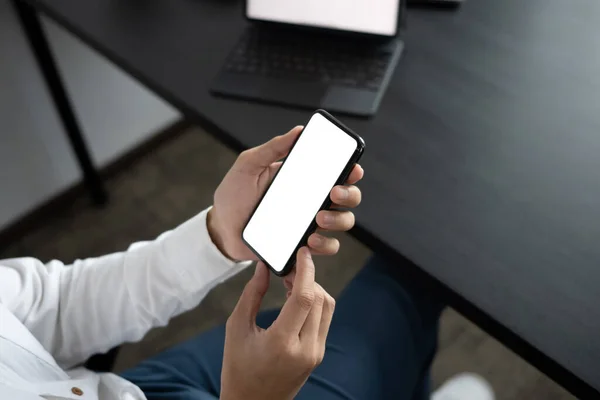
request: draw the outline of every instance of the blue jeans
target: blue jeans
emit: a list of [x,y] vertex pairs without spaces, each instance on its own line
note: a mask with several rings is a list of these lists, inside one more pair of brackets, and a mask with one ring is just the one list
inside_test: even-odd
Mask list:
[[[351,282],[338,299],[327,343],[326,353],[322,364],[315,370],[299,393],[296,399],[327,400],[375,400],[379,399],[422,400],[429,398],[429,368],[435,352],[437,340],[438,322],[443,306],[426,292],[411,284],[405,284],[404,270],[401,265],[393,265],[375,255]],[[123,377],[139,386],[150,400],[216,400],[220,393],[220,379],[224,342],[224,327],[220,326],[142,362],[134,368],[123,373]],[[279,310],[259,313],[257,324],[265,329],[275,320]]]

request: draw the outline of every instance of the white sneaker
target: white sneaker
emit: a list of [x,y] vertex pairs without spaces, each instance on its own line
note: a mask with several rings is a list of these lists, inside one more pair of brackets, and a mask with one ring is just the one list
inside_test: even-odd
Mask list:
[[437,390],[432,395],[431,400],[494,400],[495,396],[491,385],[482,377],[478,375],[470,373],[463,373],[456,376],[447,381]]

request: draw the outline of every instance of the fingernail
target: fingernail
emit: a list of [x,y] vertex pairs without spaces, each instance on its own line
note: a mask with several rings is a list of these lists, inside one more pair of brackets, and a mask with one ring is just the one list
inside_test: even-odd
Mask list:
[[260,263],[257,263],[255,267],[254,276],[258,275],[260,268],[261,268]]
[[348,199],[349,195],[349,191],[347,188],[343,187],[338,187],[337,192],[338,192],[338,196],[341,200],[345,200]]

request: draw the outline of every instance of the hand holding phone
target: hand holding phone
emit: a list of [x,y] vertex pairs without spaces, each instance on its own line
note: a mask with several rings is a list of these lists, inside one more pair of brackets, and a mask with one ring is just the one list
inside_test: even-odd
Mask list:
[[295,255],[298,249],[306,244],[309,236],[316,230],[315,217],[320,210],[328,208],[331,204],[329,194],[333,187],[344,182],[363,153],[365,148],[364,141],[360,137],[324,111],[318,109],[297,139],[295,144],[253,212],[242,234],[242,239],[255,254],[277,275],[283,276],[290,272],[294,265]]
[[[299,126],[282,135],[278,136],[259,146],[252,148],[241,153],[218,187],[214,195],[214,205],[207,216],[207,228],[212,241],[223,255],[233,260],[255,260],[259,259],[242,240],[242,232],[256,207],[282,164],[281,160],[288,155],[303,128]],[[354,224],[353,209],[361,203],[361,190],[355,185],[362,179],[364,172],[360,165],[356,163],[345,183],[334,187],[330,194],[335,209],[320,211],[316,219],[318,226],[324,232],[315,232],[309,237],[308,246],[313,254],[326,255],[335,255],[339,249],[339,241],[333,237],[329,237],[328,233],[333,232],[346,231],[352,228]]]

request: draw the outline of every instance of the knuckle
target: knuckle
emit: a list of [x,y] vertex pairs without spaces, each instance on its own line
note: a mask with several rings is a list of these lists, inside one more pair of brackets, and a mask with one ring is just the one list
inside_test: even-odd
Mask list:
[[330,295],[327,292],[325,298],[325,303],[329,308],[334,309],[335,309],[336,304],[336,300]]
[[240,153],[237,159],[238,162],[244,162],[251,158],[253,149],[249,149]]
[[314,297],[313,304],[317,306],[321,306],[324,304],[325,300],[325,292],[323,288],[319,286],[318,286],[315,291]]
[[287,349],[287,353],[290,359],[292,359],[296,361],[296,362],[300,359],[302,359],[301,347],[298,346],[288,345]]
[[302,290],[298,295],[296,299],[296,300],[298,304],[303,310],[307,310],[311,309],[314,303],[315,299],[315,294],[314,290]]
[[294,345],[288,337],[280,337],[278,344],[277,351],[279,355],[283,358],[287,360],[296,360],[298,357],[298,353]]
[[308,354],[304,355],[303,363],[307,369],[311,370],[317,367],[322,361],[322,357],[319,353],[319,352],[314,351],[316,352],[308,352]]

